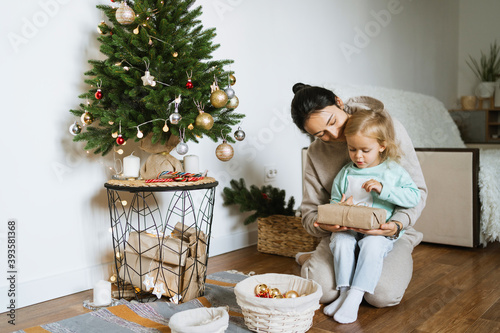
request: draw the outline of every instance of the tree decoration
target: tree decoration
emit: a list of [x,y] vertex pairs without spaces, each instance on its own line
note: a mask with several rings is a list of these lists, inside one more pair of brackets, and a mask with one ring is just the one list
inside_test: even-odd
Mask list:
[[255,222],[257,218],[266,217],[273,215],[295,216],[294,208],[295,200],[293,196],[287,201],[285,200],[286,196],[285,190],[278,189],[270,185],[266,185],[259,188],[255,185],[251,185],[248,189],[243,178],[238,180],[234,179],[230,181],[230,187],[225,187],[223,190],[224,205],[239,205],[240,212],[251,212],[253,213],[244,220],[245,225]]
[[116,11],[116,19],[120,24],[127,25],[133,23],[135,19],[135,13],[132,8],[129,7],[125,1],[122,1],[119,7]]
[[187,77],[188,75],[188,80],[186,84],[186,88],[189,89],[193,89],[194,87],[193,83],[192,82],[192,72],[191,70],[191,75],[189,75],[186,71]]
[[125,142],[125,140],[122,135],[121,130],[121,122],[120,120],[119,128],[119,132],[116,138],[116,143],[119,145],[123,145]]
[[86,111],[82,114],[81,119],[82,123],[86,125],[91,125],[93,123],[94,119],[94,118],[91,112]]
[[106,33],[102,30],[105,29],[107,27],[104,21],[100,21],[102,22],[98,25],[97,29],[98,33],[102,35]]
[[233,147],[229,144],[228,144],[226,139],[224,135],[223,136],[223,143],[219,145],[216,149],[216,155],[218,159],[224,162],[229,161],[234,155],[234,151]]
[[224,91],[228,97],[229,100],[233,98],[235,96],[235,92],[234,91],[231,87],[227,87]]
[[169,128],[166,120],[165,119],[165,123],[162,129],[163,132],[167,133],[169,130]]
[[221,108],[225,106],[226,105],[228,101],[228,97],[227,95],[224,91],[220,90],[216,79],[213,84],[211,86],[211,92],[210,101],[213,106],[217,108]]
[[178,110],[179,105],[181,101],[180,95],[179,97],[175,99],[175,108],[174,113],[171,114],[169,118],[170,122],[175,125],[176,125],[182,120],[182,116],[180,114]]
[[143,131],[142,133],[140,129],[138,125],[137,130],[137,134],[136,136],[140,139],[142,139],[144,136]]
[[[88,111],[93,117],[91,125],[85,124],[85,130],[75,135],[73,141],[86,141],[85,150],[104,155],[116,148],[119,133],[124,138],[132,138],[137,142],[147,140],[149,144],[165,145],[171,137],[179,137],[180,128],[190,128],[185,133],[184,142],[197,142],[205,135],[215,142],[220,142],[221,133],[232,133],[244,116],[225,107],[229,99],[224,91],[230,84],[227,77],[233,74],[225,69],[234,61],[215,59],[213,53],[220,46],[213,42],[216,32],[215,28],[205,29],[201,23],[202,8],[193,0],[152,1],[146,0],[128,0],[120,3],[118,10],[111,5],[97,5],[108,23],[98,25],[103,35],[97,35],[103,59],[89,61],[91,69],[85,73],[85,82],[95,88],[101,81],[105,86],[98,95],[93,87],[81,94],[80,98],[100,101],[90,106],[80,102],[80,107],[69,111],[79,118]],[[168,108],[180,94],[205,106],[204,113],[213,117],[213,125],[196,126],[196,118],[201,114],[194,103],[183,104],[175,113]],[[219,81],[216,93],[212,96],[211,84]],[[225,138],[228,144],[236,142],[232,135]],[[204,123],[209,124],[208,117],[204,116],[199,119],[206,118]],[[121,131],[117,128],[120,121],[123,126]],[[211,96],[215,98],[215,106],[211,102]],[[186,83],[186,74],[188,80],[193,86]]]
[[223,140],[223,143],[219,145],[216,149],[216,155],[218,159],[224,162],[229,161],[234,155],[234,151],[233,147],[229,144],[228,144],[226,140]]
[[245,139],[246,135],[246,133],[240,128],[242,127],[238,127],[238,129],[239,130],[235,131],[234,136],[237,141],[243,141]]
[[125,140],[121,134],[120,133],[116,139],[116,143],[119,145],[123,145],[125,142]]
[[98,100],[101,100],[103,98],[102,89],[101,91],[102,81],[100,81],[98,85],[98,88],[95,94],[95,98]]
[[81,133],[82,129],[82,127],[75,121],[71,126],[70,124],[69,131],[72,135],[76,135]]
[[228,87],[224,90],[226,94],[227,95],[229,100],[233,98],[235,95],[235,93],[231,86],[231,82],[230,75],[228,75]]
[[233,96],[228,102],[226,106],[226,107],[230,109],[234,109],[238,107],[239,105],[239,100],[237,96]]
[[[196,126],[205,130],[209,130],[213,127],[214,123],[214,121],[213,117],[209,114],[204,112],[202,103],[196,103],[195,101],[195,106],[196,104],[199,112],[199,114],[196,118],[195,123]],[[194,128],[190,128],[191,130]]]
[[183,132],[181,129],[180,134],[180,142],[177,144],[176,149],[177,153],[181,155],[185,155],[188,151],[189,149],[188,145],[184,142],[184,137],[185,129]]
[[230,74],[230,83],[231,87],[233,85],[235,85],[236,81],[236,77],[232,74]]
[[146,70],[144,76],[141,77],[141,79],[143,83],[144,86],[156,86],[156,84],[155,77],[150,74],[149,69],[149,64],[146,64]]

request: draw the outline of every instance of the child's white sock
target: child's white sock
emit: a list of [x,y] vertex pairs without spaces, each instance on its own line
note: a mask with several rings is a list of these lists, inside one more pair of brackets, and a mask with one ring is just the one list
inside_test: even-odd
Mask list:
[[347,293],[345,300],[341,306],[335,314],[333,318],[338,322],[344,324],[355,322],[357,318],[359,307],[363,298],[365,292],[360,290],[351,288]]
[[349,287],[340,287],[340,293],[337,299],[330,304],[325,307],[323,311],[324,313],[325,314],[329,316],[333,316],[341,306],[343,303],[347,295],[347,291],[349,290]]

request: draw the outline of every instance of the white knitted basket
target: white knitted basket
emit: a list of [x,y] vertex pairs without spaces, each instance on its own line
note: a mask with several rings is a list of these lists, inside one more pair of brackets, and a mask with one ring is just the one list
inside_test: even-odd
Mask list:
[[[254,332],[285,333],[290,333],[294,332],[299,333],[306,332],[312,326],[312,322],[315,311],[320,307],[319,300],[322,295],[322,291],[320,285],[316,282],[292,275],[280,274],[264,274],[250,277],[238,283],[234,289],[236,296],[237,303],[241,307],[247,327]],[[255,288],[259,284],[265,284],[270,288],[278,288],[283,294],[287,291],[294,290],[300,295],[306,295],[300,297],[288,299],[272,299],[256,297],[254,292]]]
[[216,308],[197,308],[183,311],[176,313],[170,318],[169,327],[173,333],[221,333],[225,332],[229,324],[229,316],[226,307],[220,307]]

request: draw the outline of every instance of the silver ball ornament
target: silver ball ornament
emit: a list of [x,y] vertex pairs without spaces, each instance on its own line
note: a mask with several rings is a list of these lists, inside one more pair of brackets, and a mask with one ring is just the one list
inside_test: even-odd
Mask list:
[[170,122],[175,125],[179,123],[182,118],[182,116],[177,112],[175,112],[171,114],[169,118]]
[[76,135],[81,133],[82,129],[82,127],[80,125],[75,122],[74,124],[70,125],[69,130],[69,131],[72,135]]
[[176,147],[177,154],[184,155],[188,152],[189,148],[188,146],[185,142],[181,141]]
[[229,87],[224,90],[228,97],[228,99],[232,99],[235,95],[235,94],[234,90],[230,87]]
[[239,128],[238,129],[234,134],[234,138],[239,141],[243,141],[245,139],[246,135],[244,131]]

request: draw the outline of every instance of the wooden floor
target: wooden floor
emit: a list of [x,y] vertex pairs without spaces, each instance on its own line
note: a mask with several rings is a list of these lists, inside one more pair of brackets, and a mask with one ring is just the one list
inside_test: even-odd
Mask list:
[[[314,318],[314,324],[309,333],[342,332],[388,332],[392,333],[403,332],[425,333],[446,332],[500,332],[500,243],[492,243],[487,248],[469,249],[428,244],[421,244],[414,250],[414,276],[401,304],[395,307],[378,309],[364,303],[360,307],[358,319],[355,323],[346,325],[339,324],[318,310]],[[16,310],[17,325],[13,327],[7,324],[8,319],[5,313],[1,315],[0,332],[10,332],[79,315],[88,311],[82,307],[83,300],[92,298],[92,291],[87,291]],[[300,275],[300,267],[295,263],[295,259],[259,253],[254,246],[210,258],[208,273],[233,269],[247,273],[253,271],[258,274],[265,273],[282,273]]]

